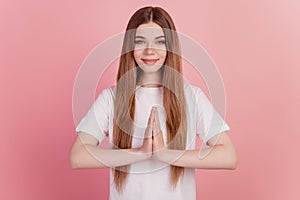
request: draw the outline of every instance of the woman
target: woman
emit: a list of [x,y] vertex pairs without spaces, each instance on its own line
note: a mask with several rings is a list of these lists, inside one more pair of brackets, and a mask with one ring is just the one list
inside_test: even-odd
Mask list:
[[[227,133],[230,128],[210,103],[200,88],[184,83],[182,76],[182,66],[179,41],[175,26],[169,14],[161,8],[148,6],[140,9],[133,14],[127,26],[122,49],[117,78],[117,85],[103,90],[84,118],[80,122],[76,128],[77,136],[73,144],[70,155],[70,163],[72,168],[99,168],[110,167],[110,199],[142,200],[147,199],[173,199],[196,199],[196,187],[194,169],[235,169],[237,164],[237,155],[234,147]],[[201,149],[201,154],[207,156],[199,158],[199,149],[195,149],[195,139],[197,135],[209,148]],[[97,147],[107,135],[111,147],[107,149]],[[219,126],[220,128],[209,128]]]

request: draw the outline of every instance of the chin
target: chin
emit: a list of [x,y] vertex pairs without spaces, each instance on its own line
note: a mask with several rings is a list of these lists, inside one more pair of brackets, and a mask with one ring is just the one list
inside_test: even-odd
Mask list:
[[153,66],[149,65],[143,65],[145,66],[141,66],[140,68],[143,72],[148,73],[153,73],[161,71],[162,67],[162,65],[157,66],[159,65],[151,65]]

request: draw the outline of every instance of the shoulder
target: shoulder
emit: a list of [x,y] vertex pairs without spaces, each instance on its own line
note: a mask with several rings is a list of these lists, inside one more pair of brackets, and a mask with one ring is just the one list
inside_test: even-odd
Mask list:
[[96,104],[99,104],[109,106],[109,107],[113,105],[114,104],[115,94],[115,86],[112,86],[105,88],[101,90],[101,91],[97,97],[96,100]]
[[114,86],[116,85],[112,86],[102,89],[102,90],[99,95],[98,98],[100,97],[108,99],[113,99],[115,98],[116,86]]
[[184,83],[184,90],[186,95],[191,95],[196,96],[202,93],[203,92],[201,88],[198,86],[188,83]]

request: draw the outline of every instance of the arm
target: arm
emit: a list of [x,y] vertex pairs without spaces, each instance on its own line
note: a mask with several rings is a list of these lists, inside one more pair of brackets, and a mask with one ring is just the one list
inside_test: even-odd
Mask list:
[[145,131],[144,140],[143,144],[140,148],[122,149],[105,149],[97,147],[98,141],[95,137],[83,132],[78,133],[78,135],[72,147],[70,154],[70,164],[73,169],[84,168],[97,168],[114,167],[127,165],[142,161],[147,159],[152,156],[152,133],[154,117],[154,112],[152,108],[151,114],[148,120],[148,125]]
[[83,132],[80,132],[74,142],[71,149],[69,158],[71,169],[90,168],[99,168],[114,167],[126,165],[138,162],[149,158],[152,153],[145,153],[145,143],[141,148],[123,149],[105,149],[97,147],[98,141],[95,137]]
[[[237,166],[237,154],[232,142],[230,138],[226,132],[221,132],[220,139],[218,135],[211,138],[208,142],[209,148],[204,149],[192,150],[175,150],[164,148],[162,150],[158,150],[155,154],[156,158],[161,161],[166,163],[170,163],[171,165],[183,167],[205,169],[235,169]],[[199,157],[200,154],[206,156],[202,158]]]

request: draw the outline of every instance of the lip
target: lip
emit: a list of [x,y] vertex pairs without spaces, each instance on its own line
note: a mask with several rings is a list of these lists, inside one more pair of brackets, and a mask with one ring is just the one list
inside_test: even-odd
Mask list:
[[153,64],[157,62],[159,60],[157,59],[140,59],[146,64]]

